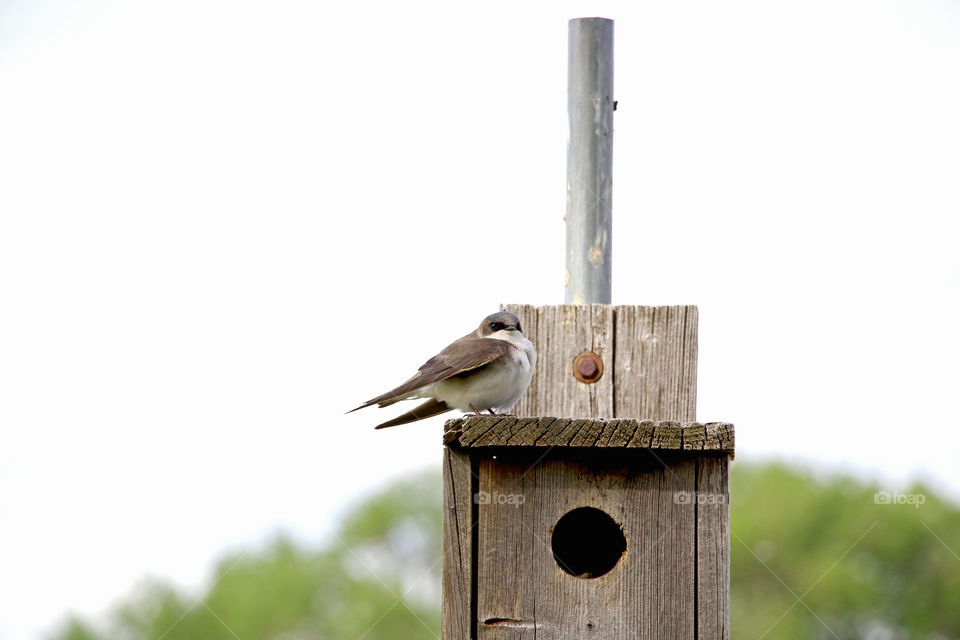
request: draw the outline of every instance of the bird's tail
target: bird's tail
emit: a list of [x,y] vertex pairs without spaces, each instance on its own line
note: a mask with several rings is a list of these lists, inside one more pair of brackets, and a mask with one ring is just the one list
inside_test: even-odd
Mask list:
[[405,424],[430,417],[452,410],[445,402],[431,398],[431,399],[408,412],[375,427],[376,429],[380,429]]
[[370,406],[376,405],[380,408],[388,406],[402,400],[409,399],[402,396],[396,396],[394,392],[392,391],[372,399],[357,407],[346,412],[348,414]]

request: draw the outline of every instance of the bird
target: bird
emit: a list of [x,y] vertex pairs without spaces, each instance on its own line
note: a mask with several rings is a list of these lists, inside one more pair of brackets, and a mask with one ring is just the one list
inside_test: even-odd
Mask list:
[[486,317],[474,331],[456,340],[423,364],[415,375],[399,386],[369,400],[347,413],[374,405],[384,408],[402,400],[428,398],[426,402],[399,416],[374,427],[378,429],[405,424],[437,415],[455,409],[480,415],[483,410],[495,416],[511,408],[519,399],[530,384],[537,361],[537,353],[534,346],[522,333],[520,322],[516,315],[508,312],[497,312]]

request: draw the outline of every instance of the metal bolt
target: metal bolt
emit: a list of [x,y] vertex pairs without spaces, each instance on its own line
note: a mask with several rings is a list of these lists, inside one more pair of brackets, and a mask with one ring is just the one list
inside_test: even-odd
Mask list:
[[594,383],[602,377],[603,371],[603,365],[602,361],[598,355],[592,352],[584,352],[577,356],[573,362],[573,369],[574,377],[579,381],[588,384]]

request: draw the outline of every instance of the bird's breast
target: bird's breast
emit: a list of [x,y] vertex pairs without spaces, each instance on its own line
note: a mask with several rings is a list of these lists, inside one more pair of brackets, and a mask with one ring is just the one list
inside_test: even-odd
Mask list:
[[464,411],[471,411],[471,406],[481,411],[490,409],[499,410],[506,410],[516,403],[529,385],[536,360],[535,350],[532,354],[523,348],[515,348],[508,354],[468,375],[439,381],[430,386],[429,395],[443,401],[448,405]]

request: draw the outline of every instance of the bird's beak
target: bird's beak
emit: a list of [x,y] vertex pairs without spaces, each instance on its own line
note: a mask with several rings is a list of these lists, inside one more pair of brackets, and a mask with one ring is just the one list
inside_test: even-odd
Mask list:
[[510,331],[516,331],[519,329],[515,326],[507,326],[503,329]]

